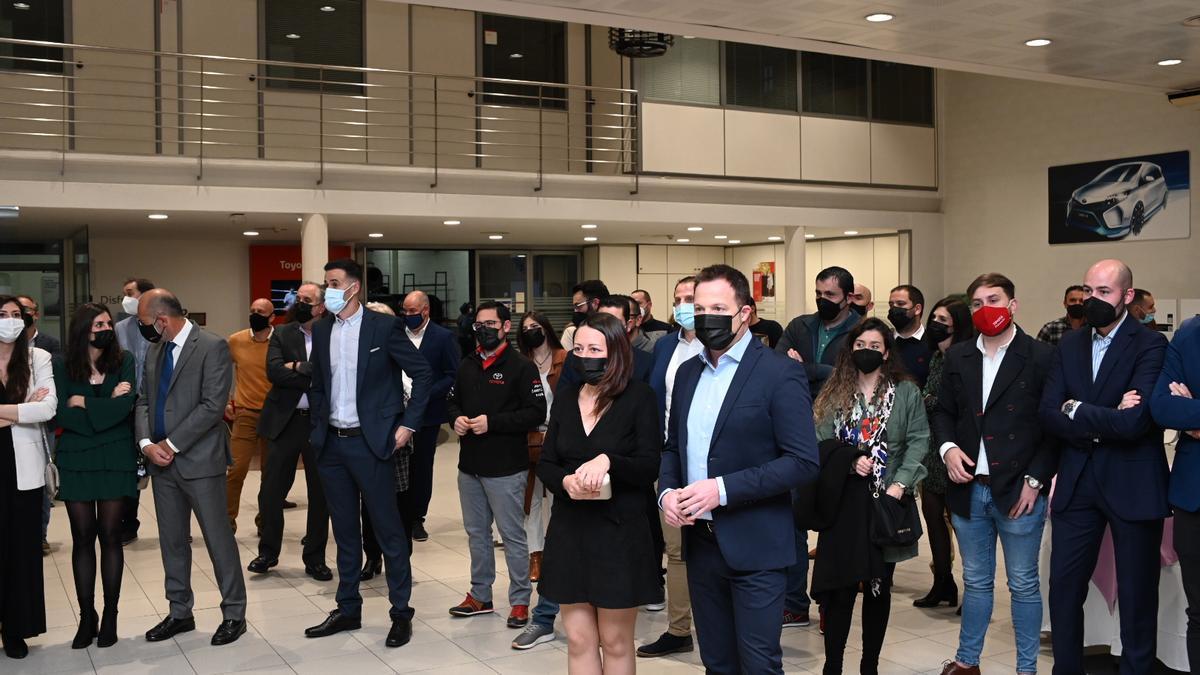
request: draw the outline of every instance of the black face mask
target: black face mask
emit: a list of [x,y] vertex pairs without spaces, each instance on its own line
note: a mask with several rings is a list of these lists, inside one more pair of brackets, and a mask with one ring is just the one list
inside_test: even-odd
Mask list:
[[481,326],[474,330],[476,341],[486,351],[492,351],[499,347],[502,341],[499,329],[487,326]]
[[101,350],[105,349],[114,343],[116,338],[115,331],[111,329],[99,331],[92,333],[90,342],[91,346]]
[[929,343],[935,346],[951,336],[951,331],[949,327],[937,321],[934,321],[927,324],[925,336]]
[[696,336],[704,347],[709,349],[719,351],[726,349],[734,340],[736,335],[732,327],[733,315],[710,314],[696,314],[694,320]]
[[576,327],[580,327],[586,319],[589,313],[575,311],[572,315],[572,324]]
[[877,370],[882,366],[884,359],[883,353],[872,349],[856,349],[851,353],[852,360],[855,366],[861,373],[868,374]]
[[842,309],[841,305],[825,298],[818,298],[817,303],[819,317],[826,322],[834,320],[840,314]]
[[1083,305],[1087,324],[1093,328],[1102,328],[1110,325],[1116,321],[1118,314],[1117,309],[1108,303],[1096,297],[1091,297],[1086,300]]
[[297,301],[293,306],[293,319],[302,324],[307,323],[313,319],[314,313],[313,315],[314,306],[305,302]]
[[866,316],[867,312],[867,307],[864,305],[860,305],[851,303],[850,307],[852,311],[856,313],[860,316]]
[[157,343],[161,341],[162,335],[153,323],[149,325],[144,324],[137,320],[137,327],[142,338],[151,343]]
[[1085,314],[1085,308],[1084,304],[1076,304],[1065,307],[1069,318],[1077,320],[1084,318]]
[[914,318],[908,314],[908,309],[899,307],[893,307],[889,309],[888,318],[898,332],[903,331],[911,324]]
[[249,321],[250,327],[253,332],[258,332],[267,329],[270,325],[270,317],[254,313],[249,314]]
[[531,349],[536,349],[544,344],[546,340],[545,332],[540,328],[533,328],[524,331],[522,334],[526,345]]
[[605,375],[607,366],[607,357],[579,357],[576,361],[575,369],[581,377],[587,384],[594,385],[598,385]]

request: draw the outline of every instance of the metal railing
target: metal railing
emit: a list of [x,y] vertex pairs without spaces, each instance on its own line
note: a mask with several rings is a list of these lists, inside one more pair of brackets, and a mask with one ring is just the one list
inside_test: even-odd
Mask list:
[[57,150],[63,154],[62,172],[71,151],[196,157],[198,180],[203,179],[205,160],[258,158],[315,162],[315,183],[323,183],[327,164],[341,163],[430,168],[432,187],[437,187],[441,169],[473,168],[536,172],[539,191],[546,173],[629,175],[636,194],[639,177],[640,128],[637,90],[356,67],[337,66],[0,38],[0,148]]

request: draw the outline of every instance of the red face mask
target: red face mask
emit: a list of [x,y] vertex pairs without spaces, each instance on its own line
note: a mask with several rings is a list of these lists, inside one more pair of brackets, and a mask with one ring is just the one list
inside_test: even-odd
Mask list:
[[1005,331],[1012,324],[1012,314],[1008,307],[984,306],[973,312],[972,318],[975,326],[984,336],[993,337],[999,335]]

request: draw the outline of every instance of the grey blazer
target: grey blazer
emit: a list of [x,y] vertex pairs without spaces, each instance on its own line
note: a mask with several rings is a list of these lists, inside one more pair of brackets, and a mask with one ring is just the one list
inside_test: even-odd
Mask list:
[[[178,451],[174,463],[183,479],[191,479],[224,475],[231,460],[229,445],[229,430],[222,420],[232,381],[232,363],[227,341],[193,325],[185,344],[176,358],[165,408],[165,421],[168,438]],[[147,352],[140,394],[135,405],[135,429],[137,439],[152,438],[152,419],[157,402],[162,354],[164,341],[151,345]],[[149,463],[151,476],[163,470],[156,465]]]

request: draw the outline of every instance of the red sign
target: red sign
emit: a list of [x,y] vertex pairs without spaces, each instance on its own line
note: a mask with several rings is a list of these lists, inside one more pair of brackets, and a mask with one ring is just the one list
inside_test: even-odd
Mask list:
[[[302,281],[301,270],[301,247],[297,245],[254,245],[249,247],[250,281],[250,301],[259,298],[270,298],[274,304],[277,316],[282,315],[295,298],[295,293]],[[351,246],[329,246],[329,260],[351,257]],[[308,281],[322,282],[323,278],[315,278]]]

